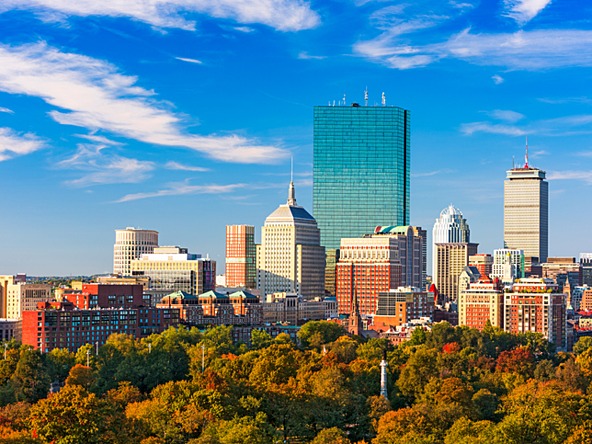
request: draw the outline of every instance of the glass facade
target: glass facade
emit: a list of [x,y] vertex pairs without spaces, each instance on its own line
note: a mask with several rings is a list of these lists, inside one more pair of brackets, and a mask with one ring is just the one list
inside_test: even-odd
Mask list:
[[333,106],[316,106],[314,112],[313,212],[321,232],[321,244],[330,250],[339,248],[341,238],[356,237],[373,232],[377,225],[409,225],[410,112],[399,107]]

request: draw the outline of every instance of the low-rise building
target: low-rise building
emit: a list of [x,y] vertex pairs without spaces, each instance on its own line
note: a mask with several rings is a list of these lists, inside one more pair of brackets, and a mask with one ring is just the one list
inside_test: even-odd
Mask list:
[[433,293],[424,291],[418,288],[412,287],[400,287],[389,291],[379,293],[378,306],[376,313],[373,317],[372,323],[368,328],[381,332],[386,331],[394,327],[409,323],[412,319],[418,319],[424,317],[431,318],[434,308],[434,297]]

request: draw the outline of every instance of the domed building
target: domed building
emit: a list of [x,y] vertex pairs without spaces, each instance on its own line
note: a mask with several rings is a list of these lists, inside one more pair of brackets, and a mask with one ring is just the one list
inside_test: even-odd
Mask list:
[[325,248],[320,245],[320,231],[314,218],[302,207],[297,205],[294,186],[291,180],[289,188],[287,203],[281,205],[268,216],[262,229],[261,244],[258,249],[257,258],[258,270],[258,287],[262,298],[269,294],[282,292],[302,295],[306,299],[324,295]]

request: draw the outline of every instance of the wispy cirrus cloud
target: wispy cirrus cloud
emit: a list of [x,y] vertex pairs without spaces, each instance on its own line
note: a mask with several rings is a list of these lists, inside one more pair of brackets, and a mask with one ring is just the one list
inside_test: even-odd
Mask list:
[[165,164],[165,168],[173,170],[187,171],[196,172],[206,172],[211,171],[209,170],[211,169],[202,167],[189,165],[185,165],[175,161],[170,161]]
[[79,144],[76,153],[70,157],[57,163],[57,167],[65,169],[83,172],[83,174],[80,178],[64,182],[69,185],[79,187],[85,187],[95,185],[123,183],[136,183],[141,182],[149,178],[151,173],[155,168],[155,163],[121,156],[115,154],[105,153],[107,146],[106,144]]
[[513,123],[518,121],[524,118],[525,116],[518,112],[510,110],[501,110],[497,109],[489,112],[488,114],[495,119],[507,122]]
[[196,22],[187,18],[193,14],[204,14],[215,18],[228,19],[241,23],[263,24],[281,31],[297,31],[316,27],[320,22],[319,16],[311,7],[309,2],[304,0],[156,0],[113,0],[102,2],[94,0],[3,0],[0,4],[0,12],[16,9],[32,10],[45,20],[58,20],[70,16],[93,16],[126,17],[161,28],[178,28],[188,30],[195,30]]
[[14,111],[8,108],[4,107],[0,107],[0,113],[3,113],[14,114]]
[[37,136],[31,133],[19,133],[10,128],[0,127],[0,161],[4,161],[16,157],[32,153],[45,147],[45,142]]
[[170,184],[168,188],[152,192],[147,192],[128,194],[115,201],[117,203],[121,203],[138,200],[161,197],[181,195],[204,194],[224,194],[231,193],[236,190],[245,187],[245,184],[235,184],[219,185],[215,184],[201,185],[191,185],[185,182],[183,183],[178,183]]
[[461,124],[461,132],[467,135],[472,135],[476,133],[486,133],[513,136],[517,136],[528,135],[527,131],[518,127],[511,125],[486,122],[473,122],[469,123]]
[[547,178],[550,180],[577,180],[582,181],[588,184],[592,185],[592,171],[581,171],[573,170],[571,171],[552,171],[548,173]]
[[184,131],[181,118],[170,110],[168,105],[155,99],[155,92],[136,86],[137,78],[122,74],[112,65],[106,62],[77,54],[62,52],[43,43],[18,46],[0,45],[0,91],[15,94],[23,94],[40,98],[56,108],[48,113],[59,124],[83,127],[93,131],[102,130],[150,144],[168,147],[183,147],[197,151],[217,160],[240,163],[272,163],[288,156],[288,151],[274,146],[260,145],[245,137],[233,134],[204,136],[189,134]]
[[312,55],[304,51],[303,51],[298,54],[298,59],[305,60],[321,60],[326,59],[326,56],[316,55]]
[[504,78],[497,74],[496,74],[491,77],[492,81],[493,79],[494,84],[499,85],[503,83],[504,82]]
[[192,58],[180,57],[175,57],[176,60],[182,61],[188,63],[196,64],[200,65],[204,63],[200,60]]
[[417,178],[431,177],[443,174],[448,174],[453,172],[453,170],[449,169],[440,169],[438,170],[428,171],[426,172],[412,173],[410,177]]
[[511,18],[517,22],[523,24],[531,20],[539,14],[547,5],[551,3],[551,0],[504,0],[504,8],[503,15]]

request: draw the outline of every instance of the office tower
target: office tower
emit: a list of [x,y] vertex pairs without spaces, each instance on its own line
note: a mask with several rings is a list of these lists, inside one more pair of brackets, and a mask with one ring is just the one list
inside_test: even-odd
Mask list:
[[52,286],[48,284],[29,284],[21,282],[17,283],[7,284],[7,308],[6,317],[12,319],[21,319],[23,311],[35,310],[38,302],[46,302],[53,299],[52,290]]
[[459,291],[459,279],[460,275],[468,264],[469,256],[477,254],[478,243],[439,243],[435,244],[436,250],[435,254],[437,267],[436,272],[433,277],[442,303],[450,300],[456,301]]
[[529,272],[531,264],[546,262],[548,254],[548,183],[545,179],[546,172],[528,165],[528,145],[527,147],[526,161],[523,167],[518,167],[507,171],[507,179],[504,183],[504,247],[510,249],[520,249],[524,251],[527,272]]
[[435,222],[432,233],[432,281],[437,285],[436,277],[437,273],[437,254],[436,243],[470,243],[470,231],[469,226],[461,211],[451,204],[442,210],[439,217]]
[[564,284],[569,280],[570,286],[578,286],[582,285],[583,275],[582,265],[573,257],[548,257],[546,262],[541,264],[542,272],[541,277],[553,279],[558,285],[560,291],[562,291]]
[[226,225],[226,258],[225,262],[226,266],[225,274],[226,284],[227,287],[238,287],[255,288],[256,284],[256,248],[254,240],[254,227],[247,225]]
[[203,258],[197,254],[190,254],[187,249],[173,246],[155,247],[153,254],[144,254],[139,258],[131,261],[132,276],[146,276],[150,278],[150,290],[161,295],[178,291],[182,291],[196,295],[215,288],[216,262],[208,258]]
[[299,294],[307,299],[324,295],[325,250],[320,244],[320,233],[315,220],[303,207],[297,205],[294,186],[291,180],[289,188],[287,203],[281,205],[267,217],[262,228],[261,243],[257,248],[258,288],[263,299],[267,294],[286,292]]
[[388,236],[373,236],[365,238],[342,238],[340,248],[340,257],[336,267],[336,295],[339,314],[351,315],[354,308],[354,299],[357,300],[359,313],[363,315],[374,315],[376,312],[379,294],[401,286],[402,268],[399,258],[397,238]]
[[321,244],[327,249],[339,249],[341,238],[354,238],[370,232],[378,225],[409,225],[410,112],[401,108],[390,106],[360,106],[352,103],[352,106],[315,106],[314,112],[313,214],[321,231]]
[[117,275],[127,276],[131,276],[131,261],[135,259],[139,259],[142,254],[148,254],[153,253],[154,248],[158,246],[158,231],[150,230],[137,229],[130,226],[125,229],[115,230],[116,236],[116,241],[114,247],[114,264],[113,273]]
[[1,297],[0,306],[0,318],[7,318],[7,306],[8,290],[8,286],[15,283],[15,277],[12,275],[0,275],[0,293]]
[[470,283],[466,289],[460,291],[458,299],[458,304],[459,326],[466,326],[481,330],[486,326],[488,321],[495,327],[503,328],[503,304],[504,298],[503,293],[503,289],[498,282],[493,282],[487,278],[484,280]]
[[566,299],[564,294],[559,291],[557,286],[551,279],[541,278],[524,278],[516,281],[510,291],[504,292],[504,330],[511,333],[519,333],[536,332],[540,333],[557,346],[558,351],[566,351]]
[[515,278],[525,278],[525,258],[523,250],[513,249],[496,249],[493,253],[493,262],[491,276],[492,280],[496,278],[505,283],[512,283]]
[[580,263],[582,266],[582,284],[585,285],[592,286],[592,253],[580,253]]
[[469,257],[469,266],[474,267],[478,270],[481,277],[489,277],[492,272],[493,263],[493,259],[492,255],[485,253],[477,254]]

